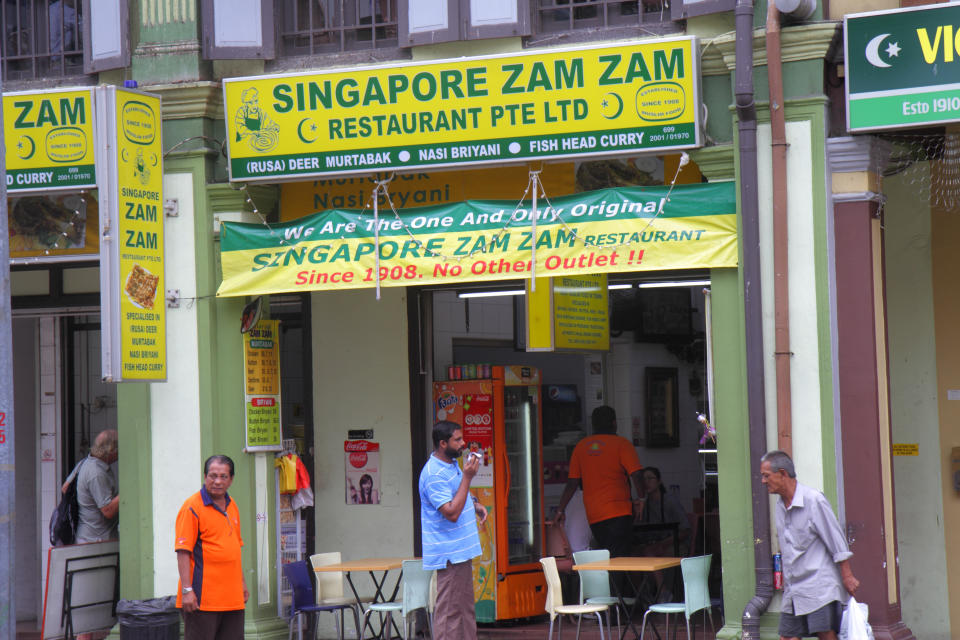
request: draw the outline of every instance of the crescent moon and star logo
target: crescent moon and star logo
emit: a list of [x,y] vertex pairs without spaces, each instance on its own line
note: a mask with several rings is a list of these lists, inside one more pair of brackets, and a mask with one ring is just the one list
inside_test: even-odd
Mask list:
[[[303,143],[308,144],[315,142],[318,136],[317,133],[318,127],[310,118],[303,118],[298,125],[297,130],[298,136]],[[304,131],[313,136],[312,138],[308,138]]]
[[604,118],[612,120],[618,118],[623,111],[624,105],[623,99],[616,93],[612,92],[608,92],[602,96],[601,103],[601,114]]
[[35,142],[29,136],[21,135],[16,144],[17,154],[20,159],[25,160],[29,160],[35,154],[36,148]]
[[892,34],[884,33],[876,36],[870,40],[865,49],[865,57],[870,64],[878,68],[888,68],[892,66],[889,61],[893,58],[899,58],[899,54],[902,49],[897,42],[891,42],[882,50],[888,60],[881,59],[881,47],[885,40]]

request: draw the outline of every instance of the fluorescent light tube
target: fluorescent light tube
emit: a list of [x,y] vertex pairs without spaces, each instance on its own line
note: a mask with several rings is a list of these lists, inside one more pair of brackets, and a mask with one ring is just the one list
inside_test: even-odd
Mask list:
[[710,286],[711,282],[710,280],[690,280],[686,281],[653,282],[645,282],[637,284],[638,288],[657,288],[680,287]]
[[504,290],[500,291],[473,291],[463,292],[458,294],[458,298],[480,298],[489,297],[512,296],[525,295],[525,290]]

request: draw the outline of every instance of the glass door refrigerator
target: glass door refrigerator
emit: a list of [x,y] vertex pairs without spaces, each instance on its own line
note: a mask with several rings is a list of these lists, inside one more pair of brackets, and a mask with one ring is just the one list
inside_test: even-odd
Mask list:
[[483,455],[481,467],[471,486],[471,492],[488,510],[488,520],[480,529],[482,556],[473,562],[477,622],[491,622],[539,615],[543,613],[546,594],[546,585],[539,560],[544,554],[544,532],[542,470],[540,371],[524,366],[494,367],[486,378],[434,383],[434,420],[451,420],[461,425],[468,448]]

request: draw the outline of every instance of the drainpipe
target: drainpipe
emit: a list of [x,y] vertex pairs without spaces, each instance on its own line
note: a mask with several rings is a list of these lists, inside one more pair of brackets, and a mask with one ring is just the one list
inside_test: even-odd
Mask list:
[[766,47],[771,125],[772,178],[773,194],[773,243],[775,318],[775,358],[778,438],[778,448],[792,455],[792,424],[790,366],[792,354],[790,350],[787,191],[787,144],[785,130],[784,95],[782,68],[780,14],[774,0],[768,0],[766,27]]
[[754,596],[745,607],[742,617],[742,640],[759,640],[760,617],[770,603],[773,593],[770,541],[769,499],[760,482],[759,459],[767,451],[764,394],[760,262],[759,209],[757,186],[757,131],[756,111],[753,96],[753,6],[751,0],[737,0],[735,11],[735,101],[738,117],[738,135],[740,166],[740,185],[742,240],[742,271],[744,286],[744,301],[750,470],[756,591]]

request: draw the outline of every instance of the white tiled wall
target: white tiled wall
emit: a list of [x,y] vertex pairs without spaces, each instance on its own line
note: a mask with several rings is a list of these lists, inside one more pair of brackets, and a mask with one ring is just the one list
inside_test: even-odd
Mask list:
[[[47,552],[50,546],[48,536],[44,534],[49,530],[49,518],[60,497],[60,465],[64,452],[60,450],[60,388],[57,382],[59,378],[60,364],[59,360],[60,344],[59,319],[50,317],[39,319],[39,334],[40,368],[39,372],[40,388],[39,398],[40,416],[39,428],[41,445],[40,479],[39,536],[41,543],[41,572],[38,580],[47,574]],[[45,456],[44,451],[52,448],[53,456]]]
[[[439,380],[441,371],[445,375],[446,367],[453,362],[453,338],[470,338],[513,341],[513,297],[472,298],[467,305],[467,300],[458,298],[455,291],[436,292],[433,297],[434,317],[434,366]],[[469,328],[467,324],[467,311],[469,307]]]

